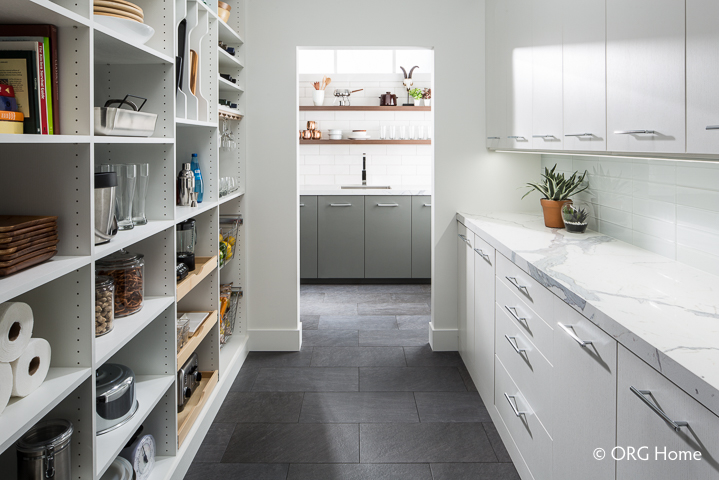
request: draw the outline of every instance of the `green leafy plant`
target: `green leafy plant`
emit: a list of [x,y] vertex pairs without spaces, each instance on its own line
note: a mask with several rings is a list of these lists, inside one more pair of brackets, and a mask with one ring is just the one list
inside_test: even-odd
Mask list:
[[566,204],[563,208],[563,218],[565,223],[580,224],[586,224],[589,215],[585,208],[577,208],[570,204]]
[[422,98],[427,99],[431,99],[432,93],[431,88],[425,88],[422,93]]
[[422,94],[423,96],[422,90],[418,88],[415,88],[409,91],[410,96],[411,96],[416,99],[422,99]]
[[564,173],[555,173],[557,166],[556,163],[551,170],[545,167],[545,173],[542,174],[543,179],[543,183],[526,183],[530,190],[521,198],[525,197],[535,190],[542,195],[544,199],[558,201],[566,200],[570,197],[586,190],[589,186],[583,184],[588,172],[586,171],[578,178],[578,172],[574,172],[571,177],[565,178]]

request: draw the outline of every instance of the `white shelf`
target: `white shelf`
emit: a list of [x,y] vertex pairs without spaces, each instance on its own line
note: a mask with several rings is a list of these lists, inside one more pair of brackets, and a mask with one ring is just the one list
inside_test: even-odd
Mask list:
[[36,144],[40,143],[45,144],[89,144],[91,140],[90,135],[48,135],[26,134],[0,134],[0,143],[17,144]]
[[20,24],[24,23],[29,24],[51,24],[61,27],[73,27],[82,26],[87,27],[90,23],[89,19],[75,13],[49,0],[2,0],[2,23]]
[[14,274],[4,277],[0,277],[0,303],[7,301],[15,297],[47,283],[75,270],[87,265],[91,262],[91,256],[56,256],[45,262]]
[[219,40],[231,46],[238,46],[243,44],[244,42],[240,35],[236,32],[228,25],[225,22],[215,15],[219,26]]
[[[220,354],[220,372],[227,372],[239,359],[248,340],[248,335],[233,334],[226,344],[221,347]],[[223,380],[222,375],[220,380]]]
[[167,391],[175,382],[175,375],[137,375],[135,379],[135,387],[136,397],[139,403],[138,411],[124,426],[96,437],[96,476],[101,477],[137,429],[144,421]]
[[176,124],[178,128],[191,127],[198,127],[217,128],[218,125],[217,122],[208,122],[204,121],[183,119],[177,118],[176,120]]
[[148,480],[166,480],[174,469],[176,457],[172,456],[155,456],[155,464],[153,469],[148,478]]
[[114,326],[113,330],[105,335],[95,339],[95,365],[98,367],[103,364],[113,355],[124,346],[171,305],[174,303],[174,297],[169,296],[165,297],[145,297],[143,308],[138,312],[130,316],[114,319]]
[[94,64],[111,64],[115,65],[124,64],[174,64],[174,59],[145,45],[135,42],[131,39],[113,30],[95,22],[94,22],[94,36],[95,40],[94,45]]
[[220,197],[220,204],[223,204],[229,201],[244,195],[245,192],[242,190],[238,190],[240,191],[237,191],[222,197]]
[[204,201],[201,203],[199,203],[197,207],[177,206],[175,208],[175,223],[179,223],[186,220],[203,213],[219,205],[217,202],[210,202]]
[[241,87],[223,78],[218,76],[219,84],[219,91],[225,93],[229,92],[236,93],[242,93],[245,91]]
[[38,389],[25,398],[12,397],[9,404],[0,416],[0,452],[9,448],[30,428],[47,414],[51,410],[80,385],[83,381],[91,376],[91,368],[50,368],[46,379]]
[[174,221],[170,220],[164,221],[149,221],[146,225],[136,226],[130,230],[120,230],[114,238],[109,242],[105,244],[95,246],[95,252],[93,256],[95,260],[103,258],[108,255],[152,236],[174,226]]
[[219,65],[222,67],[235,68],[235,69],[239,68],[240,69],[244,68],[244,66],[236,56],[232,56],[223,49],[218,46],[218,53]]
[[175,144],[175,138],[151,137],[132,137],[110,136],[105,136],[97,135],[93,137],[95,144]]

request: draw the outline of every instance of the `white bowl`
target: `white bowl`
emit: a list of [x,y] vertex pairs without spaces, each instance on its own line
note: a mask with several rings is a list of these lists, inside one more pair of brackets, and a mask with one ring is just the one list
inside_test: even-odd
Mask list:
[[114,17],[103,15],[93,15],[95,22],[124,35],[130,39],[137,43],[144,44],[154,35],[155,31],[152,27],[146,24],[124,18]]
[[338,129],[331,129],[333,130],[329,130],[329,134],[332,135],[342,135],[342,130]]
[[371,139],[371,137],[367,135],[360,136],[354,135],[348,135],[348,138],[354,140],[364,140]]
[[342,139],[342,135],[330,135],[330,139],[333,140],[340,140]]

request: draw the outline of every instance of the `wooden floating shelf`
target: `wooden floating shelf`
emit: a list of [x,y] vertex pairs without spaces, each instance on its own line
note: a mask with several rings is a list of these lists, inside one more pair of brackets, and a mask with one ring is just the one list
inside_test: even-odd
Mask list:
[[231,120],[242,120],[243,116],[243,115],[232,113],[226,111],[220,110],[219,113],[219,117]]
[[218,382],[218,370],[211,372],[202,372],[202,379],[200,385],[200,389],[195,391],[189,401],[184,408],[183,411],[178,413],[177,421],[178,425],[178,444],[181,446],[207,401]]
[[177,312],[180,313],[207,313],[208,315],[197,329],[193,335],[189,338],[187,343],[183,346],[177,356],[177,361],[178,369],[182,367],[188,359],[204,339],[218,320],[218,311],[217,310],[210,312]]
[[299,106],[300,111],[419,111],[431,111],[431,106]]
[[327,145],[331,144],[338,145],[345,145],[343,144],[356,145],[366,144],[373,145],[431,145],[432,140],[354,140],[345,139],[341,140],[300,140],[300,145]]
[[217,255],[210,257],[196,257],[195,262],[195,270],[191,272],[185,279],[177,283],[177,300],[178,302],[195,287],[217,267]]

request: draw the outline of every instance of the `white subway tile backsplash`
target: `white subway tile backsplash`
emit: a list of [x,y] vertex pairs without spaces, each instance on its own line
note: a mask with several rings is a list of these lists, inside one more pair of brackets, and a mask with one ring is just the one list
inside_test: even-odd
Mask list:
[[677,186],[677,204],[717,212],[719,212],[719,189],[715,191],[706,190]]
[[301,145],[300,146],[300,155],[319,155],[320,153],[319,145],[313,145],[303,144]]
[[370,164],[374,166],[375,165],[402,165],[402,157],[395,155],[373,155],[370,159]]
[[677,259],[678,261],[715,275],[719,275],[719,257],[710,253],[705,252],[681,245],[677,245]]
[[633,183],[633,196],[637,198],[642,198],[672,203],[676,203],[676,185],[653,183],[635,180]]
[[[328,121],[335,120],[335,111],[328,111],[318,110],[316,111],[307,112],[306,119],[318,122],[321,121]],[[327,96],[325,100],[325,105],[327,105]]]
[[673,243],[676,239],[676,231],[677,225],[673,222],[668,222],[639,215],[633,215],[633,231],[660,238]]
[[674,223],[676,220],[676,209],[675,204],[640,198],[633,198],[633,213],[637,215],[658,219]]
[[305,161],[305,165],[326,165],[334,163],[334,157],[331,155],[307,155],[304,157]]
[[632,229],[632,214],[629,212],[619,210],[599,205],[598,208],[598,213],[599,219],[628,229]]
[[633,239],[633,232],[630,228],[626,228],[600,219],[598,222],[599,232],[604,234],[618,239],[627,243],[632,243]]
[[681,186],[695,188],[711,190],[717,190],[719,187],[719,168],[706,168],[690,167],[677,167],[677,174],[676,183]]
[[320,145],[320,155],[346,155],[350,154],[350,145]]
[[336,165],[332,164],[330,165],[319,165],[320,170],[319,174],[326,175],[349,175],[349,165]]
[[618,210],[628,212],[632,211],[632,196],[614,194],[600,191],[597,195],[598,199],[597,203],[602,206],[609,207]]
[[675,165],[666,162],[643,160],[636,160],[632,169],[632,178],[636,180],[647,182],[660,183],[674,185],[676,181],[677,170]]
[[679,225],[677,228],[677,243],[682,245],[688,247],[701,251],[714,254],[719,254],[719,235],[714,234],[706,231],[691,228]]
[[301,175],[316,175],[320,174],[320,165],[301,165],[299,170]]
[[334,183],[331,185],[357,185],[361,184],[361,176],[355,175],[336,175],[328,178],[334,178]]
[[366,112],[358,111],[335,111],[335,120],[346,121],[361,121],[365,120]]
[[304,185],[319,186],[331,186],[335,185],[335,180],[334,176],[320,175],[305,175],[305,181]]
[[340,165],[357,165],[361,167],[362,159],[360,155],[334,155],[334,163]]
[[387,155],[416,155],[417,153],[415,145],[387,145]]
[[639,247],[653,252],[668,258],[676,259],[676,244],[673,242],[634,230],[633,233],[633,239],[631,243]]
[[361,156],[364,152],[369,155],[385,155],[387,152],[387,145],[369,145],[350,145],[349,152],[352,155],[359,155],[361,161]]
[[[719,235],[719,213],[706,210],[678,205],[677,208],[677,225],[702,230]],[[717,251],[719,255],[719,248]]]
[[387,174],[406,175],[416,175],[416,167],[411,166],[395,165],[388,165],[387,168]]
[[424,112],[420,111],[416,112],[408,111],[396,111],[395,114],[395,120],[408,122],[409,121],[424,121],[425,119]]

